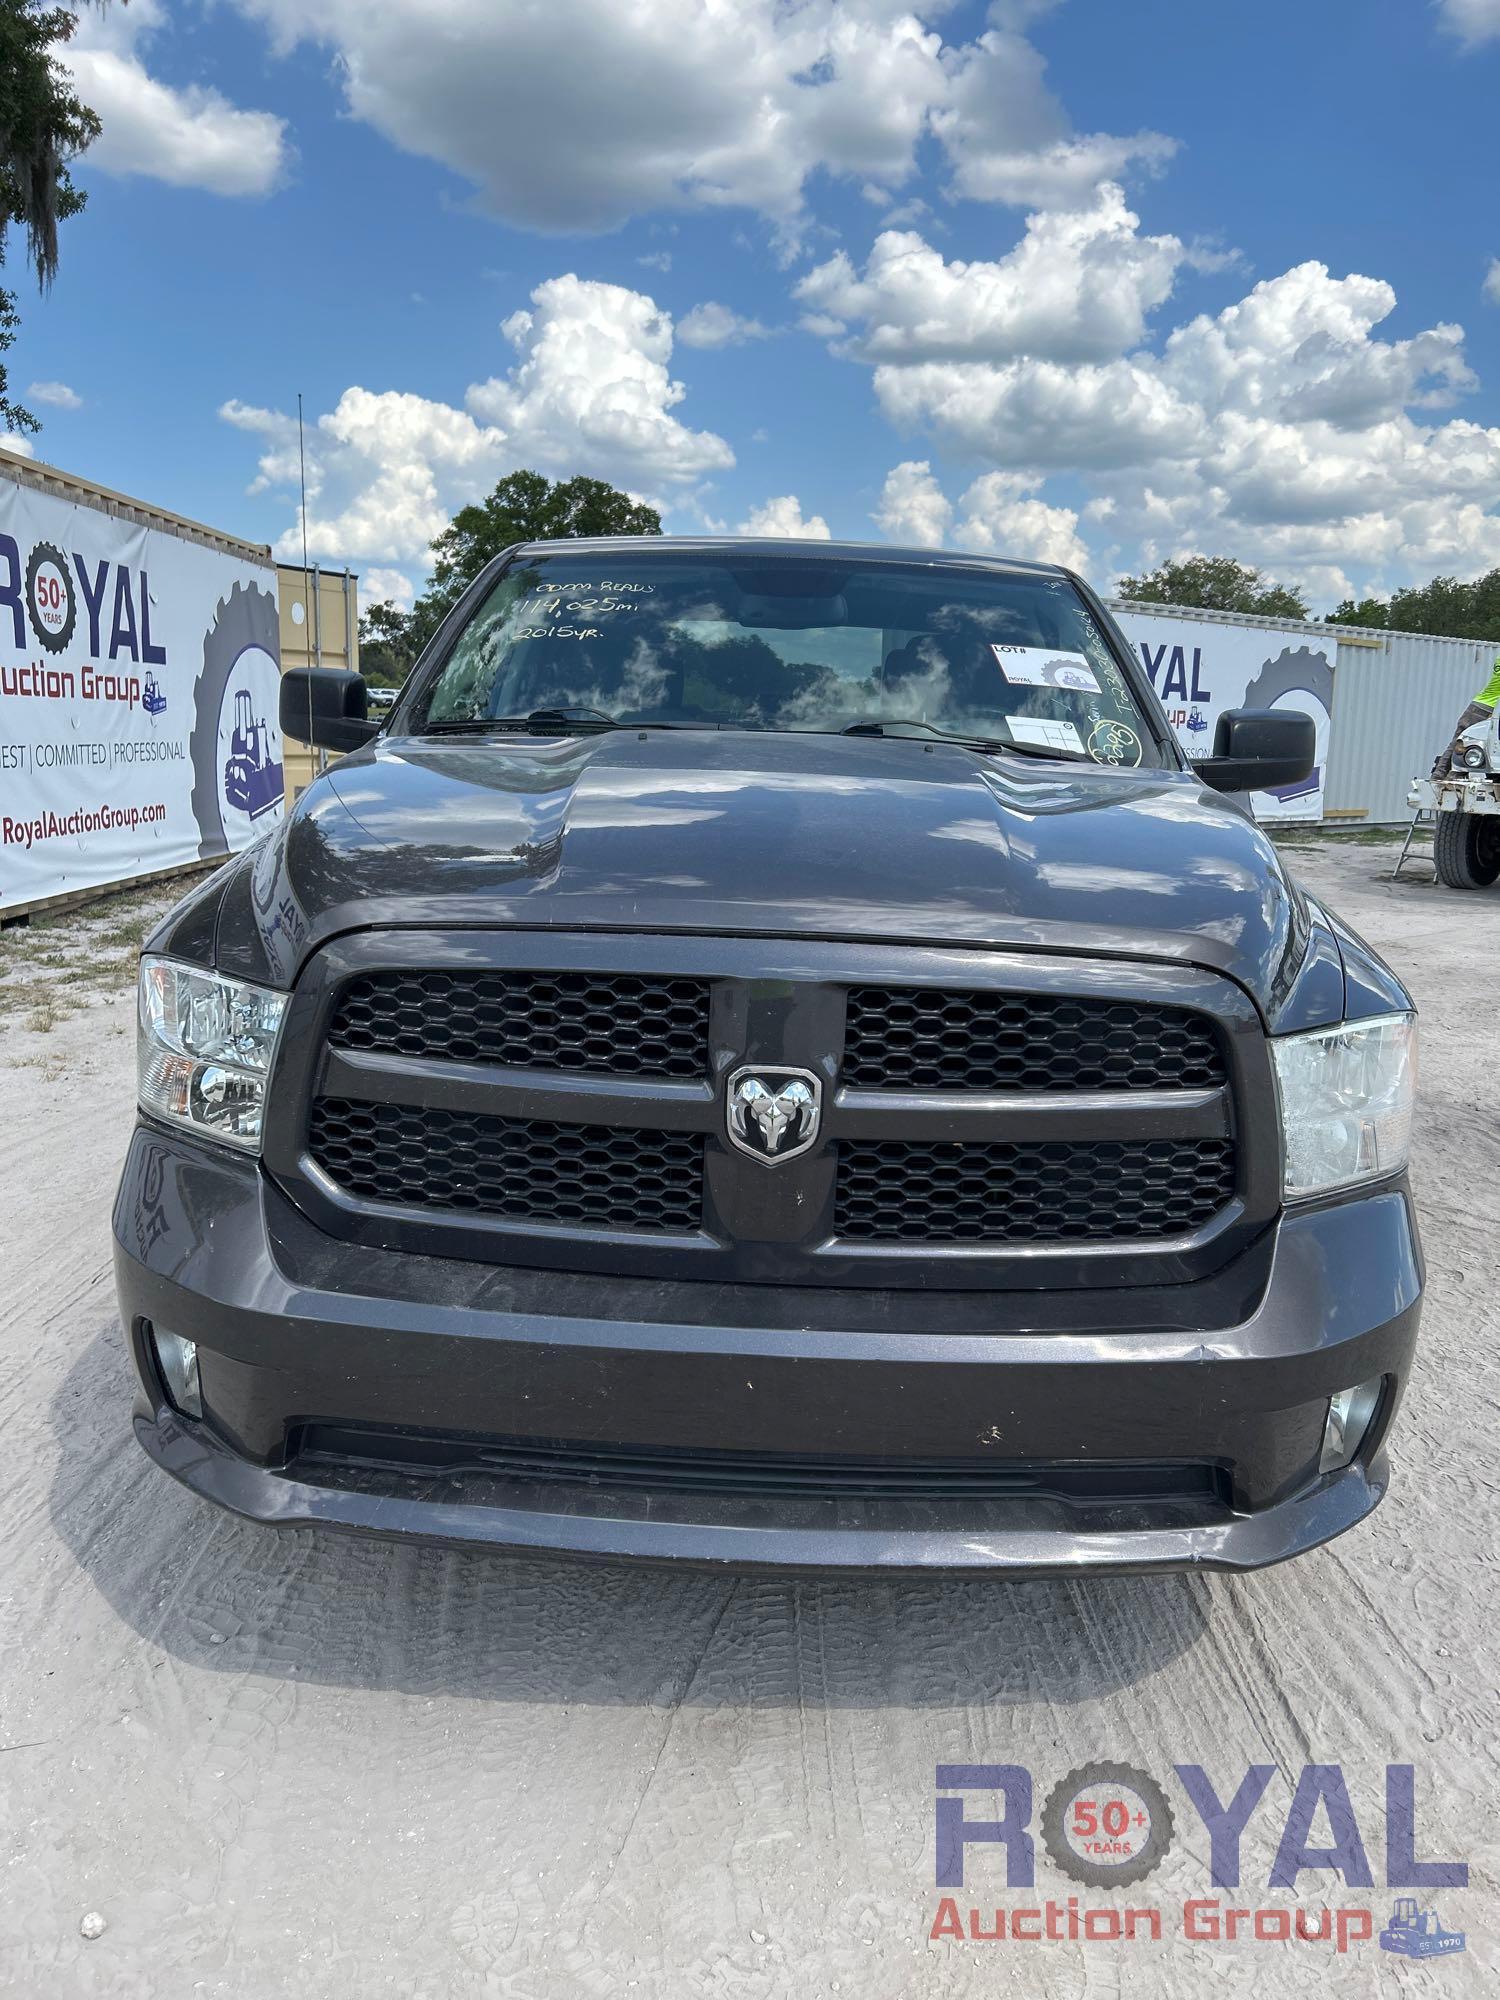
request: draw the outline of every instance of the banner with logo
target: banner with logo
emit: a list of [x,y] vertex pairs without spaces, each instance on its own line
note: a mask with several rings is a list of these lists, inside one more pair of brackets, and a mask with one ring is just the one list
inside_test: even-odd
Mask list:
[[0,474],[0,909],[239,851],[284,810],[284,763],[278,722],[279,628],[274,568],[117,517]]
[[1314,772],[1299,784],[1250,795],[1257,820],[1282,822],[1320,820],[1332,716],[1336,639],[1317,628],[1255,627],[1149,614],[1133,606],[1115,605],[1115,618],[1138,654],[1189,757],[1212,755],[1216,720],[1227,709],[1241,707],[1283,708],[1304,712],[1314,719],[1317,746]]

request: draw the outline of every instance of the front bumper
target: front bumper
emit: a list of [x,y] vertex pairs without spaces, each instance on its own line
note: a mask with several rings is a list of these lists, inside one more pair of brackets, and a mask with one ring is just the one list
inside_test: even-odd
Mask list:
[[[139,1375],[135,1431],[151,1457],[198,1494],[256,1520],[607,1557],[666,1558],[739,1567],[1054,1572],[1256,1568],[1296,1554],[1354,1526],[1386,1491],[1385,1439],[1409,1366],[1420,1306],[1421,1262],[1407,1195],[1399,1186],[1290,1216],[1214,1281],[1147,1293],[905,1294],[616,1279],[480,1265],[346,1245],[319,1233],[251,1163],[142,1125],[132,1139],[114,1215],[117,1285]],[[1382,1405],[1356,1462],[1324,1478],[1315,1470],[1329,1394],[1381,1375]],[[206,1420],[190,1421],[169,1408],[147,1337],[151,1324],[197,1341]]]
[[1417,778],[1412,781],[1408,795],[1408,804],[1415,810],[1432,813],[1445,811],[1487,815],[1500,815],[1500,781],[1486,771],[1472,772],[1456,770],[1437,778]]

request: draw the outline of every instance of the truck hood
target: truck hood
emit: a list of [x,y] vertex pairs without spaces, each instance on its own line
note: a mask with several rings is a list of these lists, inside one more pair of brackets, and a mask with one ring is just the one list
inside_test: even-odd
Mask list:
[[1135,957],[1197,964],[1235,977],[1269,1013],[1306,958],[1315,922],[1271,844],[1243,812],[1184,772],[1122,771],[992,756],[937,742],[802,734],[622,731],[581,739],[384,740],[334,766],[239,866],[241,893],[226,892],[217,916],[218,963],[287,985],[309,951],[340,932],[380,927],[549,927],[887,940]]

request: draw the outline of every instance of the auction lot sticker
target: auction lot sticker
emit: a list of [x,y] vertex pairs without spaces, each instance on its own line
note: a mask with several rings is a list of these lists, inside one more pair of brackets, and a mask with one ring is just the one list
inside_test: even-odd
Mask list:
[[991,650],[1006,681],[1016,685],[1064,689],[1089,693],[1099,693],[1099,683],[1092,667],[1083,655],[1044,648],[992,643]]

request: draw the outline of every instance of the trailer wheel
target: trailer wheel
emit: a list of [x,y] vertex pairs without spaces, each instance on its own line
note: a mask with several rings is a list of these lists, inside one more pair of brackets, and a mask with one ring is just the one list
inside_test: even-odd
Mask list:
[[1475,890],[1490,886],[1500,877],[1500,816],[1441,810],[1438,815],[1434,841],[1434,860],[1438,879],[1452,889]]

